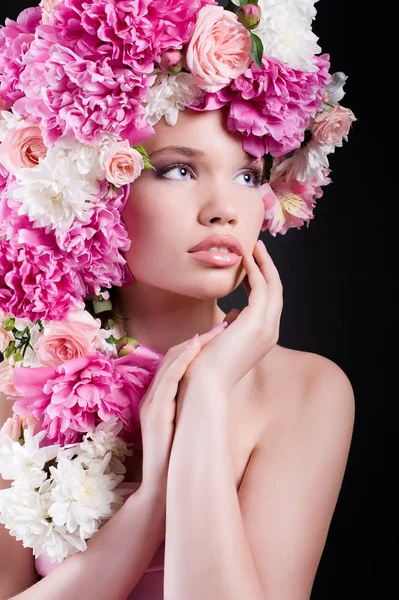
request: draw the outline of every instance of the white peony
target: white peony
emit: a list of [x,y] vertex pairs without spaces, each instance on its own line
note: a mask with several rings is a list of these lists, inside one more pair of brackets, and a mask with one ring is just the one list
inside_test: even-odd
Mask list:
[[192,77],[189,73],[182,72],[173,75],[161,72],[157,72],[156,80],[150,89],[146,101],[146,115],[148,123],[153,126],[164,116],[168,125],[174,126],[177,121],[179,111],[184,109],[189,105],[198,105],[203,97],[205,93],[193,82]]
[[[318,67],[314,64],[314,56],[322,50],[317,43],[318,38],[312,31],[312,21],[315,17],[317,12],[314,5],[317,0],[259,0],[258,4],[261,9],[261,19],[259,24],[253,31],[263,42],[265,56],[278,59],[292,68],[309,72],[317,71]],[[235,4],[239,5],[239,1],[235,0]]]
[[18,211],[19,215],[26,214],[36,227],[45,227],[47,233],[52,229],[58,234],[67,233],[75,219],[85,222],[90,218],[90,210],[97,201],[100,188],[98,181],[90,180],[81,175],[74,162],[70,160],[65,150],[52,147],[48,152],[45,158],[39,160],[39,164],[33,168],[25,168],[16,170],[15,174],[18,185],[10,186],[9,192],[10,196],[21,203]]
[[9,130],[16,129],[25,123],[25,120],[21,120],[20,116],[15,113],[13,109],[10,111],[6,111],[4,110],[0,111],[0,142],[3,142],[6,137]]
[[91,461],[89,470],[86,470],[78,459],[70,460],[60,454],[58,457],[57,468],[51,466],[50,471],[55,483],[51,491],[51,498],[52,502],[48,512],[55,525],[66,527],[67,532],[72,533],[79,529],[83,538],[89,538],[97,531],[100,525],[101,519],[112,516],[111,503],[122,503],[122,497],[114,490],[123,479],[123,476],[118,476],[112,473],[106,475],[105,471],[111,457],[110,452],[102,461],[96,460]]

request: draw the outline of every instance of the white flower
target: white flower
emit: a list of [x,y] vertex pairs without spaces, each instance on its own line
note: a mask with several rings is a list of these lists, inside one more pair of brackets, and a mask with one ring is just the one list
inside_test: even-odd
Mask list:
[[93,460],[90,464],[90,469],[86,470],[79,460],[70,460],[59,453],[57,467],[50,466],[50,471],[55,483],[51,491],[52,504],[49,509],[49,515],[57,526],[65,526],[68,532],[72,533],[79,529],[82,537],[89,538],[98,530],[101,518],[109,518],[112,514],[111,503],[122,503],[122,497],[113,489],[123,480],[123,476],[118,476],[104,473],[111,457],[110,453],[101,461]]
[[314,5],[316,0],[259,0],[258,4],[261,9],[261,20],[259,24],[253,31],[262,41],[264,48],[264,56],[277,58],[292,68],[310,72],[317,71],[318,67],[314,64],[314,56],[322,50],[317,43],[318,38],[312,31],[312,21],[317,13]]
[[80,534],[69,534],[64,528],[56,527],[48,517],[49,497],[49,489],[51,483],[48,479],[39,490],[28,490],[23,486],[16,484],[11,487],[0,491],[0,520],[16,539],[22,541],[23,545],[33,549],[33,553],[36,558],[43,554],[58,562],[62,562],[66,557],[79,550],[84,551],[87,546],[85,541],[81,538]]
[[184,110],[186,106],[199,104],[204,95],[204,91],[200,89],[197,85],[193,83],[192,77],[189,73],[181,72],[174,75],[158,72],[155,82],[150,89],[146,101],[146,115],[148,123],[153,126],[164,116],[168,125],[174,126],[177,121],[179,111]]
[[131,456],[132,452],[127,446],[126,442],[118,435],[122,427],[122,423],[119,421],[112,422],[102,422],[96,427],[95,431],[87,433],[84,437],[83,441],[79,444],[82,454],[80,458],[89,468],[93,459],[102,460],[108,452],[113,453],[108,466],[108,470],[117,474],[126,474],[126,468],[123,463],[126,456]]
[[75,137],[67,135],[58,139],[55,146],[58,150],[65,150],[64,154],[68,159],[76,168],[79,174],[93,181],[105,178],[104,170],[100,164],[99,158],[100,154],[101,144],[94,146],[87,145],[77,141]]
[[18,114],[14,112],[14,109],[11,109],[11,111],[0,111],[0,142],[3,142],[9,130],[17,129],[26,122],[22,120]]
[[97,196],[99,192],[99,183],[84,178],[79,172],[76,166],[69,158],[64,151],[53,147],[48,152],[45,158],[39,160],[39,164],[33,168],[25,168],[16,170],[15,174],[18,185],[10,186],[9,193],[11,197],[22,203],[17,212],[21,215],[26,214],[36,227],[45,227],[47,233],[53,228],[57,234],[67,233],[75,219],[85,222],[90,218],[90,210],[97,201]]
[[24,430],[24,444],[22,445],[18,442],[7,441],[7,437],[4,433],[0,431],[0,473],[3,479],[20,481],[27,488],[35,488],[40,486],[45,480],[47,475],[43,470],[45,463],[54,459],[57,455],[59,449],[58,445],[39,447],[40,443],[46,435],[46,431],[41,431],[33,436],[28,430]]
[[274,175],[280,177],[284,171],[286,180],[293,179],[302,182],[316,178],[319,180],[324,180],[323,170],[329,167],[329,162],[327,156],[331,151],[331,147],[321,146],[312,140],[305,146],[296,150],[290,158],[284,160],[272,169],[271,178],[272,182]]
[[[326,91],[329,97],[329,104],[333,105],[340,101],[344,97],[345,93],[343,89],[345,83],[348,77],[342,72],[335,72],[332,76],[330,84],[326,87]],[[328,106],[327,108],[332,110],[332,106]]]

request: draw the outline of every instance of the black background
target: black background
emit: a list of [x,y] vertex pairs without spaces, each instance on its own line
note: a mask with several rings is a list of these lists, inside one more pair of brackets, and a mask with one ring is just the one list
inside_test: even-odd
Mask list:
[[[358,120],[352,126],[348,141],[329,156],[333,183],[325,187],[323,197],[318,200],[310,225],[275,238],[265,231],[262,236],[280,273],[284,288],[284,308],[281,322],[280,345],[323,355],[337,363],[351,379],[356,399],[356,416],[354,434],[345,477],[313,588],[312,600],[342,600],[362,598],[381,599],[393,534],[393,514],[388,507],[388,472],[395,479],[397,474],[389,466],[388,443],[393,440],[392,404],[385,383],[390,372],[385,331],[392,333],[396,314],[391,309],[395,273],[388,274],[389,241],[396,235],[391,226],[396,226],[395,194],[387,189],[395,168],[388,166],[390,135],[394,136],[394,98],[387,91],[392,83],[383,78],[379,68],[371,69],[370,56],[382,34],[375,23],[368,29],[366,21],[367,4],[361,0],[321,0],[316,4],[317,14],[313,27],[323,51],[331,55],[331,72],[342,71],[348,76],[341,104],[353,110]],[[7,16],[14,19],[23,8],[38,4],[31,0],[19,0],[0,7],[0,24]],[[235,306],[242,309],[246,302],[245,291],[241,288],[218,303],[226,311]]]

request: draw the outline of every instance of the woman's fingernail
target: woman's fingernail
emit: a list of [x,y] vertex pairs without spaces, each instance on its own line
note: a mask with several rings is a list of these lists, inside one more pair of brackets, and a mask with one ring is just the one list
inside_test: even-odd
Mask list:
[[198,332],[187,344],[186,347],[187,348],[192,345],[199,336]]
[[223,322],[217,325],[210,330],[211,332],[218,329],[221,329],[227,326],[229,324],[225,321],[223,321]]

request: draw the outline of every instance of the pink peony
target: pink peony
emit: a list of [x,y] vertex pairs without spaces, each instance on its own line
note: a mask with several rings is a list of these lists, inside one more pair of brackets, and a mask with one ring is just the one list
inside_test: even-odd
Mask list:
[[270,154],[275,157],[281,156],[298,148],[304,139],[304,134],[311,118],[315,116],[321,105],[324,90],[330,79],[328,72],[329,63],[328,55],[315,56],[315,61],[319,67],[318,72],[304,72],[293,69],[276,59],[263,58],[262,69],[259,69],[255,63],[227,87],[214,94],[207,95],[204,103],[201,107],[189,106],[194,110],[211,110],[229,104],[228,129],[233,132],[239,131],[243,136],[243,149],[257,158],[261,158],[264,154]]
[[349,109],[343,107],[338,103],[336,103],[331,111],[325,111],[317,115],[312,126],[312,137],[321,145],[325,145],[342,146],[343,140],[346,140],[352,123],[357,120],[353,112]]
[[24,68],[24,64],[25,56],[34,38],[35,29],[39,25],[41,18],[41,11],[40,7],[33,7],[23,10],[19,15],[16,22],[7,18],[4,26],[0,28],[0,98],[4,101],[7,108],[11,107],[17,99],[23,97],[23,92],[20,87],[20,76]]
[[9,130],[4,140],[0,145],[0,160],[9,172],[13,173],[20,168],[32,168],[39,164],[39,158],[44,158],[47,152],[47,148],[44,144],[40,129],[37,125],[27,124],[19,129]]
[[235,14],[218,6],[205,6],[199,11],[196,25],[191,39],[186,51],[186,64],[195,81],[200,88],[208,92],[215,92],[226,86],[245,71],[252,61],[250,53],[251,49],[251,37],[247,29],[239,22]]
[[14,371],[14,385],[22,396],[13,405],[14,412],[22,416],[32,414],[41,421],[41,429],[46,430],[48,438],[57,443],[74,443],[80,440],[84,432],[91,431],[102,421],[121,420],[124,425],[124,434],[137,432],[139,425],[139,402],[148,387],[163,355],[142,344],[133,354],[117,359],[109,359],[98,353],[88,357],[77,358],[64,363],[57,368],[32,368],[28,370],[21,368]]
[[28,244],[0,239],[0,309],[11,314],[16,317],[27,318],[33,322],[40,319],[51,320],[62,320],[68,310],[76,306],[84,295],[84,290],[79,274],[69,270],[60,251],[55,248],[50,248],[44,245],[35,246],[33,242],[35,237],[40,240],[40,232],[26,231],[19,234],[33,243]]
[[96,145],[103,133],[109,133],[129,141],[133,145],[153,134],[153,129],[146,122],[143,102],[153,78],[145,78],[124,67],[114,67],[109,59],[92,61],[83,59],[68,48],[39,39],[33,42],[29,52],[25,58],[26,67],[21,76],[20,86],[26,96],[16,102],[15,109],[22,115],[39,122],[46,146],[51,147],[62,134],[75,135],[80,142]]
[[102,158],[102,165],[105,170],[105,174],[108,181],[118,187],[129,184],[139,177],[144,167],[144,161],[142,156],[138,151],[131,147],[127,140],[121,142],[117,142],[110,144]]
[[127,285],[132,283],[132,277],[122,253],[129,249],[131,243],[128,237],[126,229],[120,214],[121,207],[125,204],[128,187],[117,189],[118,194],[105,205],[101,202],[94,208],[90,220],[87,224],[75,223],[67,234],[61,235],[58,239],[59,248],[64,252],[66,268],[73,270],[78,270],[85,287],[85,295],[99,293],[101,287],[108,288],[115,286]]
[[[92,60],[103,59],[110,60],[114,66],[125,66],[141,76],[152,72],[155,61],[158,62],[163,51],[182,48],[191,37],[200,8],[207,4],[216,4],[215,0],[131,0],[119,3],[114,0],[88,0],[83,3],[79,0],[65,0],[57,6],[52,19],[52,39],[71,49],[84,59]],[[49,35],[49,28],[38,31],[44,36]]]

